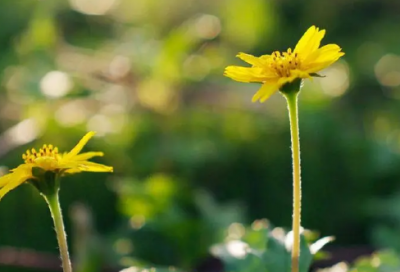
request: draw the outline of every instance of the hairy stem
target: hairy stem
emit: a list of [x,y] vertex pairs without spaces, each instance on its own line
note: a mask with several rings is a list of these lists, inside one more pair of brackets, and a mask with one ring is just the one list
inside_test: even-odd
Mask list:
[[65,229],[64,228],[64,224],[61,209],[59,202],[58,191],[56,193],[44,196],[46,201],[48,204],[54,223],[57,238],[59,246],[60,255],[62,262],[63,272],[72,272],[72,268],[71,263],[69,256],[68,248]]
[[290,123],[291,137],[292,160],[293,162],[293,219],[292,230],[293,234],[292,257],[292,272],[299,272],[300,242],[300,235],[301,213],[301,183],[300,152],[299,130],[298,121],[298,109],[297,102],[298,92],[293,92],[285,94],[288,107]]

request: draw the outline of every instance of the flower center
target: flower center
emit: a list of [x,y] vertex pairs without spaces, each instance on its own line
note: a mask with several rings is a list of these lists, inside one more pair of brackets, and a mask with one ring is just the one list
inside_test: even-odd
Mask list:
[[23,158],[25,163],[35,163],[35,160],[39,158],[45,157],[49,157],[55,159],[57,159],[58,153],[58,147],[53,147],[53,145],[42,145],[44,146],[38,150],[40,151],[36,151],[33,147],[31,150],[27,150],[26,153],[23,154],[22,157]]
[[275,70],[278,75],[282,77],[289,77],[290,75],[290,71],[295,69],[299,67],[300,65],[300,60],[297,53],[293,53],[290,47],[286,52],[281,53],[278,51],[273,52],[271,56],[272,60],[270,64],[270,67],[274,70]]

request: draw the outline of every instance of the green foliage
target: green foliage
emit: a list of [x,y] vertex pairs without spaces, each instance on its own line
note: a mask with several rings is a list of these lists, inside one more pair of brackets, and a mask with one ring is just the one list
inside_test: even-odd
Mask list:
[[[221,205],[216,203],[214,199],[205,191],[194,190],[186,185],[177,182],[171,177],[164,174],[156,174],[142,181],[134,180],[123,180],[115,187],[120,199],[120,208],[129,220],[129,224],[123,224],[119,230],[112,235],[112,244],[116,251],[115,260],[119,263],[124,260],[136,259],[161,265],[175,265],[186,268],[199,261],[207,255],[208,248],[213,244],[220,241],[227,227],[234,221],[242,221],[243,212],[237,204],[233,203]],[[118,244],[130,243],[132,250],[119,250]]]
[[377,247],[382,248],[390,248],[400,252],[400,238],[398,234],[400,230],[400,195],[396,193],[385,198],[379,198],[370,200],[366,208],[370,217],[374,219],[373,226],[370,231],[371,233],[371,240]]
[[369,257],[361,258],[354,263],[351,268],[350,272],[364,271],[367,272],[395,272],[400,270],[400,259],[397,253],[393,251],[387,250],[389,251],[381,251],[376,253]]
[[[222,244],[217,245],[212,248],[211,252],[223,260],[227,271],[238,272],[254,272],[258,271],[263,272],[291,272],[291,255],[290,251],[291,233],[285,233],[282,228],[269,228],[267,221],[255,221],[252,226],[246,228],[240,224],[232,224],[229,229],[226,241]],[[300,272],[308,272],[313,259],[313,255],[317,253],[320,248],[332,239],[328,236],[319,240],[312,244],[308,243],[306,237],[315,236],[308,231],[308,236],[306,233],[301,235],[301,251],[299,265]]]
[[370,256],[361,257],[357,260],[350,266],[344,263],[340,263],[329,268],[318,270],[318,272],[396,272],[400,270],[400,259],[397,253],[391,250],[382,250],[384,251],[379,251]]

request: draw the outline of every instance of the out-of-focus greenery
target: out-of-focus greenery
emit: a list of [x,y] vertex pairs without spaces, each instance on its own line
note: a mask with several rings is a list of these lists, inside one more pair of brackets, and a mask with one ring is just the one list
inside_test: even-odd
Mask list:
[[[303,176],[303,226],[337,237],[336,243],[341,245],[374,243],[385,245],[376,226],[390,223],[390,217],[377,216],[376,209],[385,203],[373,201],[397,194],[400,188],[399,101],[400,82],[399,3],[391,0],[286,1],[244,0],[201,1],[189,0],[59,0],[49,1],[27,0],[0,0],[0,64],[1,78],[0,101],[0,163],[2,172],[18,165],[26,148],[52,142],[65,150],[73,146],[87,130],[96,130],[98,136],[89,143],[88,149],[105,151],[106,156],[99,161],[115,166],[115,174],[84,174],[63,179],[61,195],[72,250],[80,271],[98,271],[101,264],[124,267],[148,263],[163,266],[193,267],[205,258],[211,245],[222,241],[225,228],[233,222],[250,222],[258,218],[269,218],[275,225],[289,227],[291,223],[291,167],[287,113],[283,99],[277,94],[263,104],[251,104],[251,96],[259,86],[234,82],[222,76],[224,66],[241,62],[233,57],[240,51],[258,55],[293,47],[304,31],[313,24],[328,30],[323,44],[333,42],[342,46],[346,54],[342,60],[322,73],[328,77],[306,82],[301,94],[300,119]],[[0,203],[0,245],[57,253],[51,220],[44,202],[34,189],[27,185],[8,194]],[[24,271],[20,268],[1,268],[2,272]],[[394,232],[400,228],[396,223]]]
[[[227,238],[225,243],[211,247],[211,252],[219,257],[224,261],[226,271],[239,272],[254,272],[258,271],[271,272],[287,272],[291,271],[291,255],[290,251],[293,240],[292,232],[287,233],[281,228],[276,228],[272,229],[265,221],[260,220],[253,223],[252,228],[246,228],[240,224],[232,224],[229,229]],[[299,272],[308,272],[314,256],[324,245],[332,240],[332,237],[325,237],[318,240],[311,244],[307,240],[315,238],[315,234],[308,232],[301,235],[300,249],[299,268]]]
[[[264,220],[256,220],[251,226],[247,226],[237,223],[232,223],[226,231],[226,235],[224,243],[213,245],[210,249],[211,253],[219,258],[224,262],[225,271],[242,272],[240,271],[291,272],[291,267],[290,248],[292,240],[291,233],[287,233],[281,228],[271,228],[268,221]],[[397,252],[391,250],[380,250],[369,256],[359,257],[354,263],[350,264],[343,262],[337,264],[331,267],[316,270],[319,272],[397,272],[400,268],[400,259]],[[308,272],[313,258],[320,259],[325,259],[330,257],[323,252],[319,251],[323,246],[334,239],[331,237],[325,237],[315,241],[317,233],[306,230],[301,234],[301,252],[299,264],[299,271],[304,272]],[[120,272],[138,272],[147,271],[147,269],[133,266]],[[173,271],[177,271],[175,267],[161,268],[147,268],[154,272]],[[314,243],[310,243],[313,239]]]
[[377,252],[370,256],[362,257],[355,261],[355,263],[351,265],[342,262],[337,264],[330,268],[322,269],[316,271],[319,272],[394,272],[399,271],[400,267],[400,260],[398,255],[396,252],[389,250],[384,250]]

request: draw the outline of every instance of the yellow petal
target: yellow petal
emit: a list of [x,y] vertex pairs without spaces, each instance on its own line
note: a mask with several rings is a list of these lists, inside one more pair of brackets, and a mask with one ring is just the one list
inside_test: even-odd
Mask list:
[[22,184],[25,180],[20,179],[20,180],[13,179],[13,181],[7,184],[7,185],[0,189],[0,200],[9,192],[17,187]]
[[340,57],[344,55],[344,52],[339,52],[342,50],[341,49],[338,45],[334,44],[329,44],[320,48],[308,56],[304,61],[303,65],[306,66],[316,62],[325,62]]
[[246,62],[255,66],[262,66],[262,62],[261,59],[252,55],[240,52],[237,56],[239,58]]
[[82,172],[113,172],[113,167],[111,167],[104,165],[86,161],[76,164],[76,166],[71,168],[64,171],[65,174],[74,174]]
[[327,67],[331,65],[335,62],[342,56],[346,53],[342,52],[337,51],[341,49],[338,47],[339,48],[335,50],[331,50],[331,51],[317,57],[317,59],[313,62],[304,65],[303,70],[307,71],[309,73],[315,73],[326,68]]
[[325,34],[325,30],[320,30],[314,26],[311,26],[305,33],[299,41],[296,46],[294,50],[295,53],[298,53],[301,58],[305,58],[311,53],[318,49],[320,45],[320,43],[323,38]]
[[1,177],[0,178],[0,188],[5,186],[6,185],[11,181],[14,176],[13,177],[13,173],[10,173],[5,175]]
[[255,82],[263,82],[269,79],[276,77],[276,74],[269,73],[265,72],[265,69],[263,69],[256,67],[248,67],[232,66],[228,66],[225,70],[224,75],[233,79],[240,82],[246,82],[244,83]]
[[300,53],[304,51],[304,49],[305,49],[317,30],[315,26],[311,26],[303,35],[299,41],[298,42],[294,50],[294,52]]
[[262,69],[258,68],[246,67],[233,66],[229,66],[225,68],[224,75],[237,81],[242,82],[247,82],[245,83],[252,82],[259,82],[264,80],[264,78],[262,74]]
[[83,148],[87,143],[95,134],[95,132],[91,131],[92,132],[88,132],[79,142],[71,151],[64,156],[65,159],[68,159],[73,157],[77,155]]
[[64,171],[63,172],[63,173],[68,174],[74,174],[82,172],[83,171],[78,168],[71,168],[69,169],[68,169]]
[[281,85],[285,84],[283,83],[291,82],[297,78],[303,78],[301,79],[307,78],[312,79],[311,75],[310,77],[310,72],[297,69],[291,71],[291,75],[292,76],[285,78],[283,82],[281,79],[280,84]]
[[81,171],[92,172],[113,172],[113,167],[108,166],[101,164],[96,163],[87,161],[79,162],[79,163],[77,168],[81,170]]
[[336,59],[335,59],[322,63],[317,64],[313,66],[307,70],[307,73],[312,74],[312,73],[316,73],[330,66],[335,62],[336,62],[338,58]]
[[317,58],[317,60],[312,64],[315,65],[319,65],[323,63],[329,62],[333,62],[337,60],[345,54],[344,52],[333,52],[328,55],[326,55],[322,57]]
[[74,160],[86,161],[87,160],[91,159],[91,158],[99,156],[100,157],[104,156],[104,153],[102,152],[87,152],[85,153],[79,154],[74,157]]
[[23,183],[28,179],[32,177],[31,171],[31,167],[27,165],[22,165],[17,168],[12,170],[13,172],[4,176],[0,178],[1,189],[0,190],[0,199],[1,201],[2,197],[10,191],[17,187]]
[[279,87],[276,81],[272,81],[274,82],[268,82],[264,83],[254,96],[253,95],[252,102],[255,102],[259,100],[261,101],[259,102],[263,102],[266,100],[274,93],[279,89]]
[[[307,50],[310,53],[316,51],[320,46],[321,41],[325,35],[326,31],[324,30],[320,30],[315,34],[313,38],[308,45]],[[318,28],[317,29],[318,31]]]

